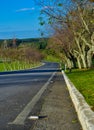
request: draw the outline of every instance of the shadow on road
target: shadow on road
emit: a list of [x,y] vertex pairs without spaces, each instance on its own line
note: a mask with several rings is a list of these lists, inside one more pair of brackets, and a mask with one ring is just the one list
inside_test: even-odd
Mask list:
[[29,69],[31,70],[26,70],[14,71],[0,72],[0,75],[9,74],[15,74],[28,73],[39,73],[52,72],[60,72],[62,70],[58,69]]

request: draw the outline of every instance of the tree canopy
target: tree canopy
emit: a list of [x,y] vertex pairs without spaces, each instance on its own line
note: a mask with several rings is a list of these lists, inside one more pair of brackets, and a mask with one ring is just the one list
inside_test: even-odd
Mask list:
[[[88,68],[93,67],[94,63],[93,64],[94,52],[94,4],[93,0],[67,0],[69,1],[63,0],[47,0],[49,1],[43,0],[36,0],[36,3],[42,7],[41,14],[46,16],[48,20],[49,21],[45,21],[45,16],[44,19],[40,19],[46,24],[46,23],[48,24],[49,22],[49,26],[54,29],[53,37],[51,38],[52,43],[49,43],[53,45],[53,46],[57,46],[59,44],[61,47],[59,51],[58,49],[58,54],[59,52],[61,57],[61,51],[62,53],[62,61],[66,64],[68,68],[73,67],[84,68]],[[53,49],[55,48],[53,47],[51,48]],[[56,48],[55,51],[57,51]],[[61,50],[62,47],[62,52]],[[54,45],[52,44],[54,43]],[[49,46],[51,47],[51,45]]]

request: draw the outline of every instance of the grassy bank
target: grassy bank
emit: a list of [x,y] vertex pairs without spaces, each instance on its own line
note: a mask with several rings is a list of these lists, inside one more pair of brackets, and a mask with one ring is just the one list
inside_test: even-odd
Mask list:
[[23,62],[17,62],[16,60],[16,62],[2,63],[0,63],[0,72],[9,71],[19,70],[28,69],[39,66],[40,65],[42,64],[40,62],[36,63],[30,63],[32,64]]
[[69,78],[77,88],[82,94],[85,98],[87,103],[91,106],[92,106],[93,109],[94,107],[94,69],[90,70],[84,70],[78,71],[80,70],[74,70],[70,73],[66,72],[68,73],[66,73]]

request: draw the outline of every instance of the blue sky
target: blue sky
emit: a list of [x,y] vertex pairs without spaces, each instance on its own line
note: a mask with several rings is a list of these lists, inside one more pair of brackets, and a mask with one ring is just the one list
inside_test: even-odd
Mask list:
[[40,36],[40,32],[37,30],[42,27],[40,27],[38,18],[40,15],[40,8],[34,4],[35,3],[31,0],[1,0],[0,5],[0,39],[5,39],[14,37],[15,34],[15,37],[20,38],[34,37],[38,37]]

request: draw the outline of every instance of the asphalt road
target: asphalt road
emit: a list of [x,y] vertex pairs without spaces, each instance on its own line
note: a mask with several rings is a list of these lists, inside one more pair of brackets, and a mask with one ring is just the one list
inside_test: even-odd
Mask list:
[[[16,130],[20,129],[21,130],[21,128],[24,129],[24,125],[25,120],[33,107],[38,100],[38,99],[44,91],[52,78],[53,78],[54,74],[58,69],[59,71],[59,65],[56,63],[44,63],[46,64],[38,68],[24,71],[17,72],[17,71],[14,72],[0,73],[0,130]],[[17,127],[20,126],[19,128]],[[25,129],[26,130],[26,127]]]

